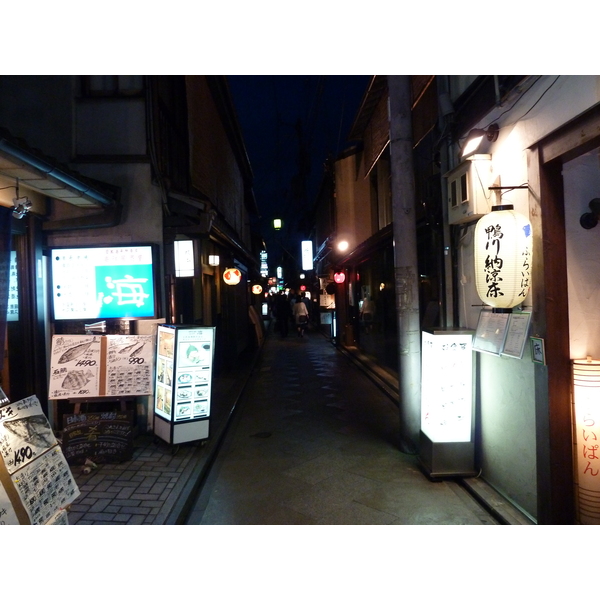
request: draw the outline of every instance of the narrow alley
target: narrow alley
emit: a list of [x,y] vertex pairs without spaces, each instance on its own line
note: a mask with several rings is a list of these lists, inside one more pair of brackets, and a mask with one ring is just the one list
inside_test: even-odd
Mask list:
[[209,476],[187,519],[187,524],[215,525],[272,524],[356,525],[361,524],[498,524],[459,483],[452,481],[431,482],[419,468],[417,457],[401,453],[398,448],[398,408],[367,376],[358,369],[321,334],[311,331],[301,339],[292,331],[286,339],[273,332],[267,336],[260,359],[240,401],[240,405]]

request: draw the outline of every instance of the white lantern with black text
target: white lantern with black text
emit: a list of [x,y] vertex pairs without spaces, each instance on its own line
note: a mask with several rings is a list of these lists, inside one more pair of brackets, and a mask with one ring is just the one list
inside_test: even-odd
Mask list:
[[478,295],[483,302],[498,311],[508,311],[524,301],[529,292],[531,284],[532,250],[532,237],[531,224],[527,218],[514,210],[512,205],[498,205],[492,207],[492,211],[480,219],[476,225],[474,245],[475,282]]

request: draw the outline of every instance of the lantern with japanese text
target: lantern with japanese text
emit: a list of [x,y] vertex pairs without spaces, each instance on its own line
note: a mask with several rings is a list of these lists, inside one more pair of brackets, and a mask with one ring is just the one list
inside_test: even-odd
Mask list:
[[252,293],[256,295],[258,295],[262,293],[262,286],[258,284],[256,284],[252,286]]
[[529,292],[531,283],[532,249],[532,237],[531,224],[527,218],[514,210],[512,205],[498,205],[492,207],[492,211],[479,220],[475,229],[474,249],[475,281],[477,292],[482,302],[492,307],[497,312],[507,312],[524,301]]
[[236,285],[240,283],[242,276],[241,271],[236,268],[227,268],[223,274],[223,278],[224,282],[228,285]]
[[585,359],[579,359],[573,360],[573,396],[575,415],[577,466],[577,480],[579,520],[582,524],[600,524],[600,360],[593,360],[589,356]]

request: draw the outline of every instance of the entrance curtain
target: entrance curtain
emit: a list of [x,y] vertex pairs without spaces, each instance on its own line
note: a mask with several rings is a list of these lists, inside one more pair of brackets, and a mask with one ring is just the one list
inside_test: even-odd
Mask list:
[[5,207],[0,207],[0,370],[4,363],[4,357],[6,333],[8,304],[10,280],[10,266],[11,234],[12,216],[13,210]]

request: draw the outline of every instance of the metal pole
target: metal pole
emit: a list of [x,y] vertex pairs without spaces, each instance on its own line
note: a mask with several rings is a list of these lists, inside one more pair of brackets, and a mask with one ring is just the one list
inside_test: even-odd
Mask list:
[[414,173],[412,151],[411,93],[409,76],[387,76],[390,102],[390,144],[395,273],[395,281],[399,342],[400,435],[400,445],[403,452],[414,454],[418,453],[420,432],[421,372],[421,340],[419,306]]

